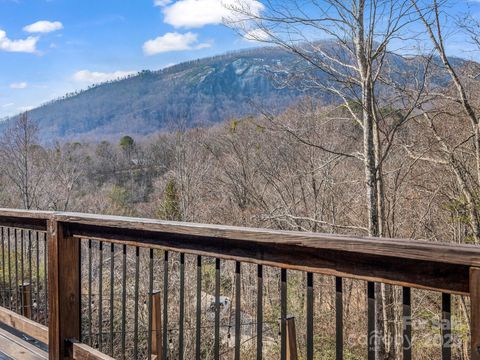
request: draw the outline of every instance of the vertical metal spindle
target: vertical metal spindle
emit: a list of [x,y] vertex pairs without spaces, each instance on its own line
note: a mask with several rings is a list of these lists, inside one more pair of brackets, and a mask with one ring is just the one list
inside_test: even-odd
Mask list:
[[98,345],[100,352],[102,352],[103,346],[103,243],[101,240],[99,243],[99,270],[98,301],[98,328],[99,330]]
[[122,360],[126,358],[125,351],[126,353],[126,304],[127,294],[126,279],[127,263],[126,265],[127,259],[127,246],[123,244],[122,272],[122,308],[121,313],[122,311],[121,318],[122,316],[121,325],[121,348]]
[[257,265],[257,310],[256,308],[257,316],[257,322],[256,326],[257,336],[257,343],[256,345],[257,351],[256,360],[262,360],[263,346],[263,265]]
[[149,281],[148,304],[148,329],[147,352],[147,358],[150,359],[152,358],[152,302],[154,293],[153,286],[153,266],[154,252],[152,248],[149,251]]
[[5,252],[4,233],[4,229],[5,228],[1,227],[1,231],[2,251],[2,299],[2,306],[5,307],[6,303],[6,298],[7,294],[6,289],[6,283],[5,278],[6,280],[5,273],[6,270],[5,265]]
[[168,274],[168,260],[169,256],[168,251],[164,251],[164,277],[163,300],[163,348],[162,346],[163,354],[163,359],[166,360],[168,359],[168,347],[169,349],[168,342],[168,279],[169,281]]
[[29,230],[28,233],[28,261],[29,271],[28,269],[29,275],[29,292],[30,306],[29,304],[30,309],[26,309],[32,318],[33,316],[31,307],[32,293],[33,289],[32,288],[32,247],[31,230]]
[[411,360],[412,351],[412,342],[411,344],[412,339],[411,334],[412,330],[411,323],[411,291],[410,287],[403,287],[403,292],[402,296],[403,300],[403,360]]
[[40,247],[39,238],[39,233],[37,230],[35,234],[36,248],[36,294],[35,298],[36,308],[36,321],[38,322],[40,321],[39,317],[40,301],[40,254],[39,245]]
[[92,241],[90,238],[88,241],[88,331],[89,345],[93,347],[92,330]]
[[202,258],[199,254],[197,257],[197,269],[196,300],[196,360],[200,360],[201,356],[201,300],[202,278]]
[[[24,268],[24,231],[22,228],[20,231],[20,277],[21,275],[20,282],[21,280],[20,286],[21,292],[19,289],[20,299],[20,314],[24,314],[25,311],[24,306],[25,306],[24,302],[24,298],[22,295],[23,289],[24,283],[25,285]],[[18,283],[17,286],[18,288]]]
[[452,343],[451,332],[451,295],[447,293],[442,293],[442,319],[441,323],[442,333],[442,360],[451,360],[451,347]]
[[368,300],[368,335],[367,339],[368,345],[368,360],[375,360],[375,345],[377,340],[375,330],[375,282],[368,282],[367,286]]
[[185,309],[184,304],[185,282],[185,254],[180,252],[180,297],[179,302],[180,300],[179,309],[179,360],[183,360],[184,356],[184,323]]
[[12,285],[11,266],[11,237],[10,228],[7,228],[7,235],[8,243],[7,241],[8,261],[8,266],[9,282],[8,299],[9,309],[12,310]]
[[135,268],[135,273],[134,296],[134,360],[138,359],[138,315],[139,307],[139,277],[140,249],[137,245],[136,249]]
[[18,269],[18,240],[17,229],[14,229],[14,241],[15,261],[15,306],[17,313],[20,313],[19,304],[19,291],[18,284],[19,286]]
[[240,351],[241,329],[241,263],[237,260],[235,270],[235,360],[240,360]]
[[221,277],[220,271],[220,267],[221,263],[219,258],[216,258],[215,263],[215,304],[215,311],[214,334],[214,360],[220,360],[220,275]]
[[343,360],[343,279],[340,277],[336,277],[336,295],[335,299],[336,313],[336,360]]
[[287,270],[283,268],[281,270],[281,288],[280,290],[281,294],[280,298],[281,306],[281,360],[286,360],[286,340],[287,342],[286,334],[286,329],[287,307]]
[[[23,295],[23,287],[25,284],[25,278],[24,253],[25,251],[24,246],[24,242],[25,234],[23,230],[24,229],[20,229],[20,285],[18,293],[20,296],[20,314],[24,314],[25,312],[25,305]],[[17,286],[18,288],[18,283]]]
[[110,356],[113,357],[114,349],[114,323],[113,325],[114,319],[114,270],[115,248],[114,243],[111,243],[110,252],[110,331],[109,335],[110,347]]
[[307,271],[307,316],[306,320],[307,324],[307,360],[313,360],[313,315],[314,317],[313,310],[314,297],[313,288],[313,273]]
[[45,325],[48,325],[48,320],[49,322],[48,315],[48,279],[47,266],[48,262],[47,261],[48,257],[47,242],[47,235],[48,234],[44,233],[44,294],[45,300],[44,304],[45,314]]

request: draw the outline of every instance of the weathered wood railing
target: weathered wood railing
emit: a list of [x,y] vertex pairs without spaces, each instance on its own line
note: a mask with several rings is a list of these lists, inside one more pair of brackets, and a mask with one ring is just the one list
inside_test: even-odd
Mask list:
[[[172,336],[168,330],[169,303],[169,269],[172,265],[172,253],[178,253],[179,290],[178,299],[178,344],[173,356],[183,360],[185,343],[185,302],[195,303],[194,344],[196,360],[202,358],[202,259],[214,258],[214,325],[213,358],[220,359],[220,295],[221,263],[227,261],[234,261],[235,315],[233,356],[239,360],[241,353],[241,283],[242,263],[256,264],[257,270],[256,318],[255,322],[256,358],[261,360],[263,353],[263,282],[264,266],[280,268],[280,359],[292,358],[292,337],[287,337],[289,325],[287,313],[287,275],[289,270],[306,271],[306,359],[314,359],[314,273],[334,276],[336,280],[336,359],[343,359],[343,277],[367,281],[368,330],[366,334],[369,359],[374,359],[375,329],[375,282],[403,286],[403,338],[404,342],[403,359],[411,359],[412,326],[409,321],[411,314],[411,287],[442,292],[442,319],[446,321],[442,331],[442,360],[451,358],[449,343],[451,294],[470,296],[471,307],[471,359],[480,360],[480,248],[475,246],[380,238],[353,237],[328,234],[292,232],[162,221],[145,219],[71,213],[0,210],[0,225],[2,229],[2,307],[0,311],[0,321],[45,341],[46,328],[35,324],[42,321],[38,309],[27,313],[18,310],[19,295],[14,296],[14,308],[5,309],[6,293],[17,287],[21,280],[14,279],[14,288],[5,275],[12,276],[11,263],[18,264],[18,259],[12,260],[10,246],[13,234],[22,231],[22,241],[32,241],[30,234],[46,234],[48,249],[37,252],[48,260],[48,269],[42,278],[37,269],[28,271],[31,282],[37,303],[42,295],[40,280],[48,279],[48,345],[51,359],[83,357],[79,354],[91,353],[91,358],[99,358],[100,351],[125,359],[126,315],[126,305],[133,295],[133,357],[140,357],[138,346],[146,342],[146,358],[170,359],[168,344]],[[196,257],[196,294],[194,298],[185,298],[185,254]],[[154,292],[154,261],[155,251],[161,251],[163,260],[163,290]],[[133,260],[133,293],[127,291],[127,259]],[[93,260],[96,264],[98,293],[92,290]],[[146,330],[139,329],[139,314],[145,306]],[[104,300],[103,278],[107,270],[110,290]],[[139,282],[147,279],[147,294],[139,294]],[[105,252],[109,257],[109,268],[103,270]],[[145,272],[140,270],[142,253],[146,260]],[[107,304],[109,319],[103,317],[103,304]],[[114,318],[114,309],[120,310],[119,325]],[[16,315],[15,311],[31,318],[30,322]],[[40,268],[42,263],[37,256],[33,264]],[[95,335],[92,327],[94,317],[98,328]],[[116,270],[122,274],[120,279],[113,278]],[[114,351],[114,346],[118,341],[120,353]],[[28,250],[40,249],[41,242]]]

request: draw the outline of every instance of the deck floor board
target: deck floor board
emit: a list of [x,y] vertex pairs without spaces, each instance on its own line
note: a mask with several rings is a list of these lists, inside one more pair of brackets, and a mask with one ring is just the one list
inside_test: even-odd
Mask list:
[[20,360],[44,360],[48,359],[48,354],[43,350],[35,346],[21,338],[17,336],[12,334],[5,330],[0,328],[0,360],[13,360],[11,359]]

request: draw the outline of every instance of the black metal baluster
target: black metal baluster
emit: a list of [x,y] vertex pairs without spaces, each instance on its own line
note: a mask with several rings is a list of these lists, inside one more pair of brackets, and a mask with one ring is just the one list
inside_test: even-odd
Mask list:
[[336,295],[335,299],[336,313],[336,360],[343,360],[343,279],[340,277],[336,277]]
[[25,314],[25,307],[23,294],[24,290],[23,288],[25,283],[24,272],[24,231],[22,228],[20,231],[20,269],[21,281],[20,288],[18,284],[17,283],[18,293],[20,297],[20,314]]
[[15,248],[14,246],[15,254],[15,307],[18,314],[19,312],[19,294],[18,287],[19,283],[18,272],[18,240],[17,229],[14,229],[14,242]]
[[88,329],[89,345],[93,347],[92,328],[92,241],[90,238],[88,241]]
[[9,305],[8,307],[11,311],[12,309],[12,297],[13,299],[12,292],[12,285],[11,266],[11,235],[10,228],[7,228],[7,234],[8,240],[7,244],[8,258],[8,267],[9,281],[8,300]]
[[45,325],[48,325],[49,320],[48,315],[48,279],[47,266],[48,260],[47,262],[48,257],[47,236],[46,232],[45,234],[44,232],[44,292],[45,300],[44,304],[45,312]]
[[1,231],[2,251],[2,300],[2,306],[5,307],[6,305],[6,298],[7,294],[6,287],[6,281],[5,270],[6,272],[5,263],[5,252],[4,233],[4,229],[5,228],[1,227]]
[[149,249],[149,285],[148,308],[148,330],[147,353],[147,358],[151,360],[152,354],[152,300],[154,291],[153,288],[153,264],[154,254],[153,249]]
[[114,319],[114,271],[115,247],[114,243],[111,243],[110,252],[110,335],[109,333],[110,339],[110,356],[113,357],[114,349],[114,323],[113,325]]
[[368,344],[368,360],[375,360],[375,347],[377,339],[376,340],[375,325],[375,282],[367,282],[368,304],[368,336],[367,340]]
[[101,353],[103,349],[103,243],[101,240],[99,243],[99,278],[98,293],[99,291],[98,298],[98,330],[99,328],[98,347]]
[[451,295],[447,293],[442,293],[442,319],[441,323],[442,331],[442,360],[451,360],[451,347],[452,343],[451,332]]
[[263,265],[257,265],[257,310],[256,308],[257,316],[257,322],[256,326],[257,336],[257,353],[256,360],[262,360],[263,346]]
[[403,300],[403,360],[411,360],[412,339],[411,334],[412,330],[411,323],[411,291],[410,287],[403,287],[403,292],[402,296]]
[[122,358],[125,359],[126,357],[125,352],[126,354],[126,309],[127,289],[126,285],[127,259],[127,246],[123,245],[122,271],[122,312],[121,317],[122,315],[121,332],[121,348]]
[[135,273],[134,296],[134,360],[138,359],[138,315],[139,308],[138,304],[139,300],[139,270],[140,250],[138,246],[136,248],[135,269]]
[[201,356],[201,300],[202,278],[202,258],[199,254],[197,257],[197,271],[196,306],[196,360],[200,360]]
[[220,356],[220,275],[221,277],[220,271],[220,267],[221,263],[219,258],[216,258],[215,263],[215,304],[215,312],[214,335],[214,359],[219,360]]
[[241,329],[241,263],[237,260],[235,271],[235,360],[240,360],[240,351]]
[[287,270],[282,268],[281,271],[281,294],[280,298],[281,304],[281,360],[286,360],[286,328],[287,306]]
[[185,309],[184,305],[185,279],[185,254],[180,252],[180,297],[179,302],[180,300],[179,309],[179,360],[183,360],[184,356],[184,323]]
[[33,319],[32,305],[31,301],[33,297],[32,296],[33,292],[32,287],[33,287],[32,282],[32,247],[31,230],[29,230],[28,233],[28,256],[29,276],[29,294],[30,302],[29,304],[30,308],[28,312]]
[[169,281],[168,274],[168,259],[169,255],[167,250],[164,253],[164,278],[163,301],[163,348],[162,346],[163,354],[163,359],[166,360],[168,359],[168,279]]
[[39,317],[40,303],[40,252],[39,248],[40,244],[39,239],[39,232],[37,231],[35,232],[36,250],[36,294],[35,298],[36,310],[36,321],[38,322],[40,321]]
[[307,360],[313,360],[313,315],[314,317],[313,310],[314,297],[313,288],[313,273],[307,271],[307,316],[306,320],[307,324]]

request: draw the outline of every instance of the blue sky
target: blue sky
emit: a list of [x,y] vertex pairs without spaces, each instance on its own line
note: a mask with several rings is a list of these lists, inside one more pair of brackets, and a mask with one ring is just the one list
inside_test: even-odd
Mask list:
[[202,0],[200,9],[196,0],[167,1],[161,0],[0,0],[0,119],[19,112],[88,85],[144,69],[157,69],[190,59],[199,58],[255,45],[242,39],[231,30],[220,24],[225,10],[218,0]]
[[[111,79],[144,69],[157,69],[187,60],[223,53],[227,51],[258,45],[241,38],[231,30],[221,25],[222,17],[228,16],[222,3],[235,3],[235,0],[0,0],[0,118],[15,114],[63,95],[68,92],[84,88],[91,84]],[[473,13],[480,11],[480,1],[457,0],[458,6],[453,6],[451,11]],[[452,52],[460,56],[465,44],[457,41],[452,44]],[[247,0],[253,10],[260,11],[262,6],[259,0]]]

